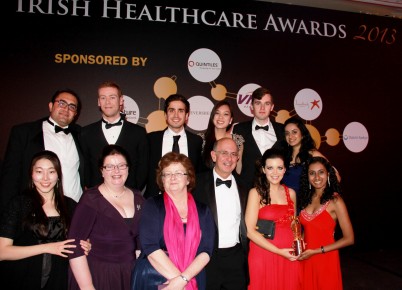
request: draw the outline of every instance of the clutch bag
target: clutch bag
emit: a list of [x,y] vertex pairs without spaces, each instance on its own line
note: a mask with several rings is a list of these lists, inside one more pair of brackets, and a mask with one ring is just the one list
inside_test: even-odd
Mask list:
[[256,227],[257,231],[261,233],[264,237],[269,239],[273,239],[275,234],[275,222],[271,220],[258,219]]

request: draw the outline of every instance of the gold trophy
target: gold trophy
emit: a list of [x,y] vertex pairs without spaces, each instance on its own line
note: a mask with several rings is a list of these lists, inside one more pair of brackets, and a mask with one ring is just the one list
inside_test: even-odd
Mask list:
[[292,242],[292,247],[294,250],[293,255],[297,256],[301,254],[304,251],[305,247],[304,241],[302,237],[301,226],[301,225],[297,216],[292,216],[291,218],[292,222],[291,223],[291,227],[294,237],[293,244]]

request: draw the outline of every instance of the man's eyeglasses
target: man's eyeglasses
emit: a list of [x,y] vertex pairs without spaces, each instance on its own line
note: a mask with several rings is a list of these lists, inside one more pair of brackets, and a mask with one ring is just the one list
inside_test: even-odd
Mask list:
[[237,152],[220,151],[219,151],[215,151],[215,152],[220,154],[225,157],[237,158],[239,157],[239,153]]
[[169,179],[173,177],[179,179],[184,178],[182,177],[189,174],[181,172],[177,172],[175,173],[164,173],[163,172],[162,177]]
[[112,171],[116,169],[117,167],[120,170],[125,170],[129,167],[128,166],[127,164],[121,164],[115,165],[111,164],[107,164],[107,165],[101,167],[103,168],[107,171]]
[[57,102],[59,107],[62,108],[67,108],[67,106],[69,110],[73,112],[76,112],[77,110],[77,106],[74,104],[68,104],[66,101],[62,100],[55,100],[55,104]]

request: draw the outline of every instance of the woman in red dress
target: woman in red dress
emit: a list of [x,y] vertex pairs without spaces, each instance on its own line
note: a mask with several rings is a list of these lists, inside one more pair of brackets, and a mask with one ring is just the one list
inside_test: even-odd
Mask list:
[[[334,168],[330,164],[324,157],[313,157],[307,163],[301,175],[300,200],[300,205],[302,210],[300,214],[300,221],[304,228],[304,240],[306,244],[306,249],[299,257],[302,267],[302,281],[303,289],[316,290],[337,290],[342,289],[342,280],[340,263],[338,249],[354,244],[354,234],[352,226],[344,200],[340,196],[341,192]],[[335,241],[334,234],[337,223],[339,223],[342,233],[342,237]]]
[[[247,229],[247,235],[250,240],[250,249],[248,258],[250,279],[249,290],[267,290],[271,289],[292,290],[300,289],[300,264],[297,260],[297,256],[293,256],[293,233],[291,229],[291,220],[295,213],[296,194],[294,190],[280,184],[286,170],[284,163],[284,157],[281,151],[274,149],[268,149],[263,155],[261,159],[254,188],[250,190],[245,214],[245,218]],[[262,219],[275,221],[276,225],[275,232],[273,239],[264,238],[256,229],[258,219]]]

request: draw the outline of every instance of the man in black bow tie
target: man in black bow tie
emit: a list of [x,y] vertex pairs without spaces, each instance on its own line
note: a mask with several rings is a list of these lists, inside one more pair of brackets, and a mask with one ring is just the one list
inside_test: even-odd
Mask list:
[[48,117],[35,121],[14,126],[11,131],[4,159],[0,183],[0,206],[2,207],[14,196],[20,193],[28,184],[28,178],[30,174],[30,162],[34,154],[43,150],[50,150],[57,154],[61,162],[63,174],[63,184],[64,194],[78,201],[82,193],[83,167],[82,153],[78,144],[78,140],[81,127],[73,123],[78,117],[81,105],[80,100],[76,92],[69,89],[63,89],[55,92],[48,105],[50,114]]
[[105,145],[114,144],[121,146],[128,152],[132,165],[129,169],[129,174],[126,183],[129,187],[141,190],[145,187],[148,169],[148,146],[145,128],[126,120],[125,115],[121,112],[124,105],[124,98],[121,88],[117,83],[108,81],[101,83],[98,87],[98,104],[99,108],[102,113],[102,119],[84,127],[82,131],[81,141],[86,164],[85,179],[85,187],[89,188],[97,185],[103,181],[99,168],[98,160]]
[[194,198],[208,205],[214,217],[216,228],[216,236],[215,249],[210,261],[206,266],[207,284],[206,289],[216,290],[220,289],[243,290],[247,290],[248,280],[248,269],[247,264],[248,242],[244,217],[245,208],[247,196],[247,192],[236,180],[234,171],[239,158],[239,149],[235,142],[230,138],[222,138],[215,142],[211,156],[215,165],[212,171],[203,172],[197,175],[196,180],[196,188],[193,192]]
[[270,114],[273,110],[274,106],[273,97],[268,89],[261,87],[252,92],[251,100],[251,107],[254,117],[252,120],[239,123],[233,127],[233,133],[241,135],[245,139],[244,148],[242,156],[242,160],[247,162],[242,162],[242,169],[240,175],[240,181],[248,190],[252,188],[255,171],[255,161],[260,158],[264,152],[274,146],[279,147],[284,140],[284,128],[283,124],[274,121],[270,119]]

